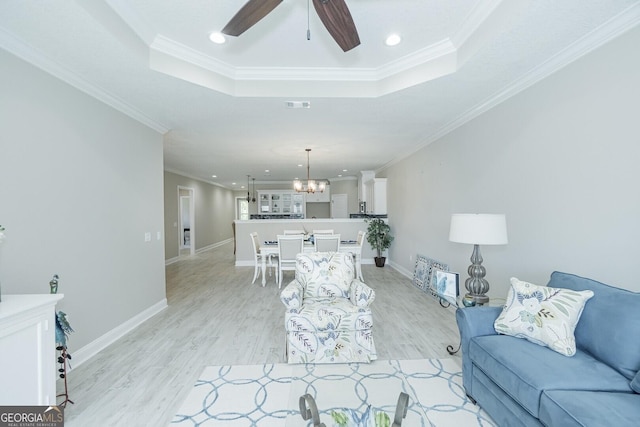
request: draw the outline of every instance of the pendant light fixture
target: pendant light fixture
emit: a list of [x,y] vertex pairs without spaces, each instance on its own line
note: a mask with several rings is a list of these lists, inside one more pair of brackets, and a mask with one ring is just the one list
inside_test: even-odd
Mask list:
[[307,178],[306,189],[301,180],[298,179],[294,180],[293,185],[295,191],[298,192],[314,193],[317,191],[321,193],[326,189],[327,181],[325,180],[320,180],[318,181],[310,179],[310,162],[309,158],[311,149],[308,148],[304,150],[307,152]]
[[[255,203],[256,201],[255,197],[252,197],[252,193],[250,193],[250,185],[249,183],[250,175],[247,175],[247,195],[246,200],[248,203],[253,202]],[[254,182],[254,190],[255,188],[255,178],[253,178]]]
[[255,178],[252,178],[252,185],[253,183],[251,194],[251,202],[254,203],[256,202],[255,191]]

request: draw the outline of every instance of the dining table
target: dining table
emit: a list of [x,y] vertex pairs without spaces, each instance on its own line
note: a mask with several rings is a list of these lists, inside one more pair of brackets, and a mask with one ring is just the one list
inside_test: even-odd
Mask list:
[[[355,255],[356,271],[356,275],[359,280],[363,281],[361,266],[361,246],[354,240],[344,240],[340,242],[339,253],[351,253]],[[279,255],[278,241],[265,241],[260,246],[262,274],[262,286],[265,286],[266,282],[265,271],[266,273],[266,260],[272,255]],[[308,240],[304,240],[303,251],[306,253],[310,253],[315,251],[314,243]]]

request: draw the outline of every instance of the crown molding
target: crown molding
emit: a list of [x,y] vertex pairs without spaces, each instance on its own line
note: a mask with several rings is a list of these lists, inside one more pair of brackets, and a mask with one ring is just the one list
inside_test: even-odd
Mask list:
[[637,26],[640,25],[640,3],[636,3],[579,39],[513,83],[484,100],[424,139],[416,148],[406,152],[387,163],[376,171],[379,172],[407,158],[470,121],[560,70],[580,58]]
[[52,60],[17,37],[4,29],[0,28],[0,47],[29,63],[57,78],[77,89],[102,102],[162,134],[166,133],[169,129],[120,99],[108,93],[102,89],[88,82],[83,78]]
[[[187,178],[191,179],[208,184],[223,188],[232,191],[237,191],[232,188],[226,186],[213,181],[208,180],[198,177],[189,174],[179,170],[170,168],[165,168],[163,172],[167,172]],[[242,190],[237,190],[240,191]]]

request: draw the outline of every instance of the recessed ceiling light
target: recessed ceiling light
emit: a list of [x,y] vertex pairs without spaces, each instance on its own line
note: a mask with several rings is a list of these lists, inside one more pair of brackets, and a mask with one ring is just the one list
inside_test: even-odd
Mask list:
[[217,175],[212,175],[212,178],[217,178]]
[[299,167],[303,167],[303,165],[301,164],[296,165]]
[[232,185],[235,186],[236,184],[236,182],[232,182]]
[[226,39],[224,35],[218,32],[214,32],[209,35],[209,39],[214,43],[218,44],[222,44],[226,42]]
[[271,170],[267,169],[266,168],[265,173],[269,173],[270,171]]
[[347,169],[343,169],[342,172],[347,172],[348,170]]
[[386,38],[385,43],[388,46],[394,46],[398,45],[401,41],[402,40],[399,34],[391,34]]

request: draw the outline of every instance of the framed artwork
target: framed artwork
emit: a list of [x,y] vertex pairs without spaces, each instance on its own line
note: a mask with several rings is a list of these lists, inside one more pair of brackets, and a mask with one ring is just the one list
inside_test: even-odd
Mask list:
[[437,260],[421,255],[416,255],[416,265],[414,271],[413,285],[424,291],[436,299],[439,299],[431,282],[432,281],[433,271],[436,270],[448,271],[449,269],[448,265]]
[[433,269],[432,274],[432,278],[430,282],[431,285],[435,294],[440,300],[453,305],[457,305],[457,300],[459,293],[459,274],[457,273],[437,269]]

